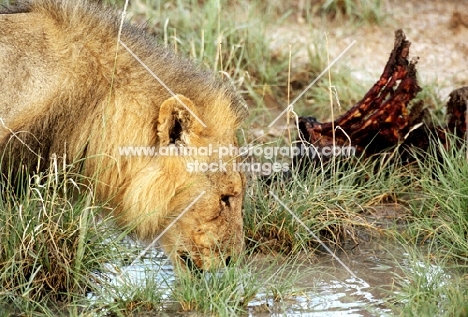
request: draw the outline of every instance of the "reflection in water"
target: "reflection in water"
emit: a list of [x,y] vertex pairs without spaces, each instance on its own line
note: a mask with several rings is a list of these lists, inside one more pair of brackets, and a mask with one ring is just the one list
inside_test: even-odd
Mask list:
[[[377,288],[393,278],[393,265],[379,263],[384,261],[373,256],[366,259],[361,258],[359,262],[349,255],[341,259],[350,267],[357,276],[361,276],[372,281],[371,285],[365,280],[359,277],[350,277],[348,272],[339,265],[335,265],[334,261],[330,260],[328,256],[323,256],[314,267],[315,274],[300,282],[297,286],[310,290],[299,296],[293,296],[284,303],[277,304],[269,303],[272,307],[271,311],[279,313],[283,312],[288,316],[372,316],[387,315],[392,312],[383,306],[381,289]],[[250,302],[250,306],[260,305],[266,302],[262,299]],[[251,316],[268,316],[268,314],[258,314],[252,312]]]
[[107,272],[102,272],[98,274],[99,280],[104,281],[103,286],[99,295],[93,294],[88,294],[89,299],[112,302],[116,298],[125,300],[129,296],[127,292],[133,289],[143,289],[149,281],[153,284],[158,286],[158,291],[161,291],[162,299],[170,300],[170,291],[175,278],[173,267],[169,260],[162,251],[156,250],[152,250],[141,260],[130,266],[117,267],[113,264],[108,263],[105,267],[107,268]]
[[[395,272],[401,276],[401,266],[411,269],[415,264],[403,250],[392,245],[373,243],[355,249],[351,252],[340,254],[340,258],[352,271],[358,277],[351,277],[349,273],[328,255],[318,256],[314,264],[309,264],[308,270],[312,267],[312,273],[299,281],[295,287],[304,290],[278,302],[274,302],[266,293],[260,293],[248,304],[248,316],[257,316],[261,317],[272,316],[383,316],[391,314],[391,310],[385,306],[382,300],[390,290],[390,286],[395,284]],[[109,284],[117,287],[106,287],[99,299],[125,298],[125,294],[116,294],[111,292],[119,290],[119,286],[126,285],[123,289],[140,288],[147,283],[149,277],[162,293],[164,301],[170,302],[171,291],[175,278],[172,266],[162,252],[153,251],[135,265],[117,268],[108,264],[109,272],[99,274],[106,279]],[[433,267],[434,272],[440,272],[441,267]],[[90,298],[96,298],[96,295],[89,295]]]

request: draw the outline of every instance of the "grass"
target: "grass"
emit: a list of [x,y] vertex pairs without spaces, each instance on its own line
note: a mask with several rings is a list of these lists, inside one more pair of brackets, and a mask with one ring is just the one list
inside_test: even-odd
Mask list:
[[468,289],[466,286],[466,277],[461,274],[459,267],[454,265],[442,257],[438,257],[438,251],[431,248],[424,248],[427,252],[422,251],[421,248],[407,247],[402,247],[407,249],[408,259],[399,265],[402,273],[396,276],[396,284],[393,292],[389,294],[388,301],[394,304],[393,311],[396,315],[407,316],[466,316],[468,312]]
[[[308,272],[300,260],[323,248],[307,229],[315,233],[335,251],[352,249],[365,236],[387,236],[403,246],[408,245],[411,258],[403,264],[392,293],[385,300],[396,314],[408,316],[437,315],[467,315],[466,259],[468,252],[468,201],[466,145],[448,151],[435,142],[428,156],[409,167],[402,166],[387,153],[373,160],[355,158],[309,169],[303,176],[293,172],[293,179],[278,179],[270,184],[254,176],[249,181],[244,206],[248,252],[238,262],[219,273],[192,275],[182,271],[175,282],[168,277],[161,279],[160,267],[144,273],[143,281],[136,281],[130,276],[121,277],[121,283],[115,285],[103,272],[116,276],[126,265],[123,259],[136,257],[135,246],[128,249],[119,243],[125,233],[113,233],[107,220],[95,222],[102,206],[94,204],[91,190],[75,194],[83,180],[66,167],[62,169],[52,166],[49,174],[35,175],[18,190],[3,184],[0,208],[0,311],[30,315],[71,315],[104,314],[123,316],[150,311],[159,314],[183,312],[229,316],[245,313],[251,300],[261,298],[280,301],[295,295],[294,281]],[[243,142],[285,144],[289,141],[283,133],[258,140],[256,130],[265,126],[327,66],[327,44],[321,33],[311,31],[307,58],[300,63],[295,51],[273,49],[270,45],[275,35],[271,31],[272,27],[289,26],[297,11],[309,22],[315,19],[342,21],[355,25],[380,23],[386,18],[381,1],[326,0],[306,3],[301,7],[281,1],[214,0],[198,1],[159,1],[139,0],[130,2],[132,21],[143,25],[169,47],[220,73],[234,84],[250,105],[251,114],[241,133]],[[323,78],[294,107],[299,115],[313,114],[321,120],[330,120],[329,82]],[[345,108],[360,99],[368,88],[352,80],[345,64],[333,69],[332,83],[338,93],[333,105]],[[410,214],[387,221],[385,228],[369,220],[370,209],[387,204],[403,206]],[[442,102],[436,93],[436,84],[428,84],[419,96],[440,116]],[[107,0],[108,4],[122,7],[124,0]],[[427,255],[417,251],[422,245],[430,248]],[[287,206],[302,222],[297,221],[281,203]],[[403,229],[397,226],[396,221],[407,223]],[[294,64],[294,74],[289,73],[289,63]],[[92,299],[86,296],[91,292],[96,296]],[[272,194],[280,198],[281,204]]]
[[382,1],[378,0],[329,0],[323,0],[320,7],[322,12],[328,14],[332,17],[338,19],[352,19],[354,23],[363,23],[361,22],[381,24],[385,16]]
[[388,296],[388,301],[394,303],[393,310],[396,314],[406,316],[466,316],[468,312],[468,288],[466,284],[467,263],[468,205],[468,193],[467,189],[468,169],[466,154],[466,143],[453,136],[449,136],[449,143],[455,145],[447,149],[435,140],[432,144],[424,160],[418,160],[417,174],[410,174],[412,190],[408,201],[413,214],[406,228],[395,236],[403,249],[407,249],[408,259],[401,264],[402,274],[397,277],[394,292]]
[[89,277],[92,272],[102,269],[102,264],[120,256],[116,244],[111,242],[119,239],[110,239],[112,231],[105,225],[106,221],[96,223],[96,217],[100,210],[99,206],[92,204],[92,194],[85,192],[75,196],[70,196],[70,190],[77,189],[80,177],[69,172],[66,168],[60,171],[54,163],[47,174],[23,178],[23,183],[14,189],[8,184],[2,181],[0,205],[0,283],[0,302],[5,303],[19,311],[26,312],[39,310],[46,311],[60,309],[61,302],[72,302],[81,297],[93,287],[96,281]]
[[420,167],[423,175],[413,180],[415,185],[421,188],[422,193],[419,198],[414,200],[412,207],[415,220],[410,227],[410,235],[424,241],[440,244],[449,255],[465,261],[468,255],[468,243],[467,239],[468,229],[468,167],[466,154],[467,152],[466,143],[451,136],[450,144],[462,144],[458,147],[454,146],[446,150],[442,144],[434,143],[430,150],[430,154]]
[[145,267],[145,270],[139,274],[135,274],[123,271],[130,268],[118,262],[108,267],[99,278],[100,283],[92,291],[93,296],[87,300],[87,305],[91,307],[90,312],[107,311],[118,316],[124,316],[130,313],[135,313],[151,311],[157,312],[162,310],[167,285],[167,281],[161,278],[162,274],[162,267],[151,267],[151,271]]
[[265,186],[261,181],[255,182],[249,190],[245,203],[246,215],[245,219],[246,233],[253,245],[266,244],[275,250],[295,252],[318,247],[317,243],[304,226],[293,219],[292,215],[281,206],[271,193],[281,198],[281,202],[290,208],[293,212],[309,229],[320,234],[324,240],[337,247],[346,241],[359,240],[356,236],[358,230],[378,230],[365,220],[364,214],[371,206],[392,202],[397,202],[398,194],[404,193],[406,189],[402,172],[394,163],[385,168],[376,167],[377,161],[356,159],[352,162],[338,161],[335,166],[328,164],[321,168],[311,168],[304,173],[294,174],[295,179],[291,181],[278,181],[269,186]]
[[254,257],[247,256],[232,266],[225,267],[220,273],[195,275],[184,272],[179,275],[173,294],[174,299],[179,303],[183,311],[197,311],[207,314],[214,313],[221,316],[231,316],[246,313],[247,304],[253,299],[261,295],[273,300],[277,300],[287,297],[295,290],[294,283],[303,276],[307,275],[311,270],[306,269],[300,274],[288,268],[300,265],[296,258],[285,259],[271,257],[268,261],[260,261]]

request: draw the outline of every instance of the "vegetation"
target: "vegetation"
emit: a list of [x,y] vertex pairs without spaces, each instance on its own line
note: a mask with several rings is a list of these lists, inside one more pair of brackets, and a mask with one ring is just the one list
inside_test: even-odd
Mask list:
[[[468,309],[468,288],[466,284],[468,245],[468,179],[467,148],[461,140],[451,142],[462,146],[448,150],[434,141],[428,155],[423,158],[415,153],[415,164],[401,165],[396,152],[385,153],[371,160],[356,158],[325,165],[315,164],[305,172],[293,172],[291,178],[266,179],[250,175],[245,201],[245,226],[247,251],[242,259],[218,273],[188,274],[181,270],[176,280],[159,266],[143,273],[144,278],[136,283],[131,275],[123,274],[130,266],[124,261],[136,259],[140,251],[136,245],[121,243],[126,232],[112,232],[111,219],[95,220],[103,207],[94,203],[92,189],[84,190],[86,181],[70,172],[69,167],[52,166],[48,174],[22,178],[24,183],[17,187],[1,182],[0,216],[0,310],[12,314],[80,315],[95,314],[124,316],[149,311],[161,314],[183,311],[228,316],[245,312],[251,300],[261,298],[277,302],[300,292],[295,282],[307,272],[311,255],[325,249],[316,238],[335,251],[348,250],[365,238],[386,237],[409,253],[383,303],[395,314],[407,316],[466,316]],[[258,132],[280,113],[284,105],[295,98],[326,66],[328,49],[325,37],[312,32],[315,45],[308,49],[307,60],[294,66],[294,75],[289,66],[299,59],[292,50],[276,50],[269,45],[274,36],[268,29],[273,25],[286,25],[298,16],[310,22],[314,19],[334,23],[338,20],[355,25],[381,23],[385,19],[380,0],[335,0],[309,1],[301,7],[282,1],[215,0],[197,1],[156,1],[138,0],[131,3],[129,11],[133,23],[144,24],[149,32],[156,33],[164,44],[214,70],[233,82],[250,105],[251,115],[240,135],[241,142],[259,144],[290,144],[296,131],[288,131],[265,137]],[[294,106],[295,114],[314,115],[327,120],[330,116],[330,81],[323,77]],[[332,99],[335,106],[347,106],[358,100],[368,88],[351,79],[346,64],[333,70],[332,83],[335,88]],[[429,82],[419,96],[438,113],[442,103],[434,92],[437,87]],[[372,215],[373,208],[390,205],[404,212],[385,221]],[[122,7],[124,0],[108,0],[108,4]],[[310,284],[309,295],[318,289]]]
[[[121,258],[120,247],[117,243],[121,238],[111,231],[107,221],[95,222],[101,208],[93,204],[91,191],[70,195],[74,190],[81,191],[84,187],[79,176],[68,173],[68,167],[60,170],[56,163],[52,165],[49,174],[18,177],[18,184],[1,183],[0,218],[0,303],[8,305],[14,311],[23,312],[40,310],[47,312],[77,309],[78,304],[62,307],[60,303],[67,302],[80,302],[85,294],[96,287],[96,280],[93,276],[96,271],[103,269],[103,264]],[[125,233],[120,232],[121,237]]]

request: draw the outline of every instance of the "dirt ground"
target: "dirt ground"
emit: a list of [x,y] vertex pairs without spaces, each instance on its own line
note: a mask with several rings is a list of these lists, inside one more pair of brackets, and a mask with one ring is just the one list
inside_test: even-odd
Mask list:
[[356,41],[352,48],[348,51],[338,63],[345,63],[352,70],[351,74],[356,80],[371,84],[376,80],[382,71],[384,66],[393,47],[394,30],[402,28],[412,43],[410,56],[419,57],[418,70],[422,85],[427,84],[435,85],[439,88],[438,95],[444,101],[452,90],[468,84],[468,70],[466,66],[466,57],[468,53],[468,0],[462,0],[382,0],[385,16],[381,25],[369,24],[360,25],[337,21],[329,21],[325,22],[319,18],[311,24],[305,21],[299,15],[294,19],[298,22],[275,28],[272,32],[272,48],[279,50],[289,50],[289,44],[296,53],[292,63],[298,64],[307,62],[307,49],[308,45],[313,51],[313,41],[322,39],[326,43],[325,31],[327,35],[331,60],[340,54],[351,42]]

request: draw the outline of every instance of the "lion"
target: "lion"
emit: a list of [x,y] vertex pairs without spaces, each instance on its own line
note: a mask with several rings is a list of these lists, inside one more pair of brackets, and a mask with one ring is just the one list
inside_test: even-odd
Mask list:
[[[18,2],[0,11],[0,150],[3,155],[1,170],[3,181],[9,181],[12,167],[25,166],[29,171],[42,172],[47,170],[52,157],[61,157],[87,179],[91,179],[96,199],[111,206],[118,226],[134,225],[133,233],[143,241],[151,241],[160,235],[159,243],[173,263],[188,265],[200,270],[212,270],[222,266],[243,250],[242,202],[246,184],[244,175],[230,163],[239,160],[234,152],[219,158],[218,150],[237,146],[236,132],[248,112],[245,103],[229,82],[163,46],[141,29],[126,22],[122,23],[120,13],[96,3],[83,0],[32,0]],[[152,149],[159,153],[161,149],[191,149],[188,155],[123,155],[121,150],[132,146]],[[220,159],[224,162],[218,170],[211,168],[207,172],[195,171],[188,165],[203,164],[214,168]],[[211,149],[209,154],[194,149]]]

